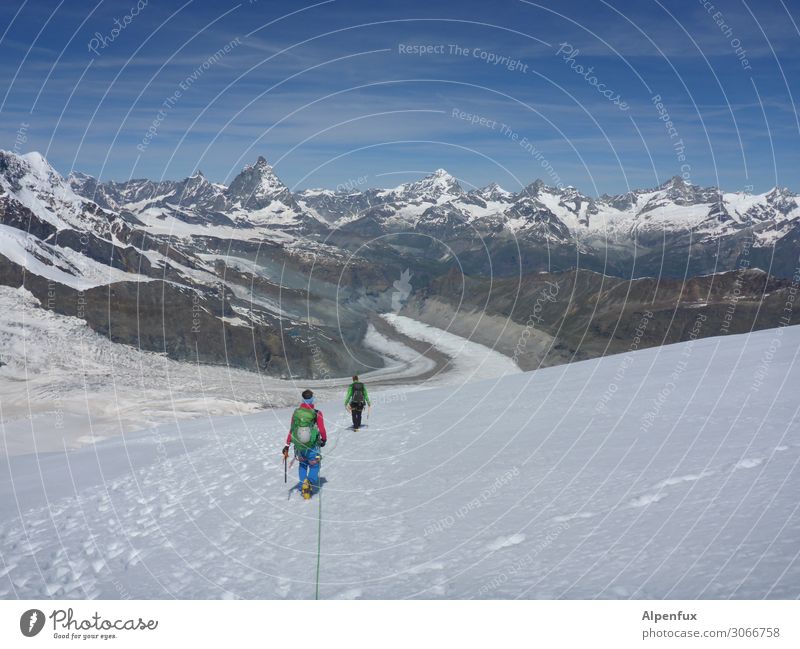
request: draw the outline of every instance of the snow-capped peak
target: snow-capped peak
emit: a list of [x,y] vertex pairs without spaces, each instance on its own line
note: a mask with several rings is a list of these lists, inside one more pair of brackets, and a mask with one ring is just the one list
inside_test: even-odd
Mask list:
[[719,201],[720,194],[718,189],[713,187],[703,187],[694,184],[681,177],[676,175],[652,190],[648,191],[638,191],[634,193],[640,196],[647,194],[652,194],[648,202],[649,206],[662,205],[666,202],[679,206],[686,206],[715,203]]
[[777,186],[764,195],[764,199],[767,205],[785,215],[787,215],[797,209],[800,204],[798,200],[798,195],[786,188]]
[[497,182],[493,182],[485,186],[477,189],[469,193],[473,194],[486,201],[502,202],[506,202],[510,201],[514,194],[502,188]]
[[39,152],[32,152],[22,155],[8,151],[0,151],[0,188],[11,195],[40,218],[55,225],[59,229],[76,225],[81,219],[84,206],[88,201],[78,196],[64,179],[47,161]]
[[40,152],[34,151],[19,156],[28,163],[32,171],[39,176],[47,176],[54,175],[59,178],[62,177],[51,166]]
[[530,196],[536,196],[542,191],[548,188],[544,181],[540,179],[536,179],[524,188],[521,193],[526,194]]
[[692,182],[686,181],[683,177],[679,175],[675,175],[660,185],[658,189],[684,188],[687,187],[697,187]]
[[417,181],[402,184],[394,189],[392,193],[399,196],[409,196],[427,202],[443,202],[450,199],[462,196],[464,192],[457,180],[444,169],[439,168],[432,173]]
[[767,199],[771,200],[792,198],[796,198],[798,195],[786,187],[776,186],[768,192],[766,194]]
[[259,169],[264,171],[268,173],[273,173],[273,168],[266,159],[264,156],[259,155],[255,163],[246,165],[244,166],[243,171],[246,171],[252,169]]
[[9,151],[0,151],[0,173],[6,180],[27,178],[29,183],[33,183],[50,186],[64,181],[58,172],[50,166],[42,154],[38,152],[31,152],[24,154],[19,154]]
[[294,207],[294,200],[290,191],[274,172],[273,168],[263,156],[259,156],[255,164],[245,166],[240,174],[233,180],[226,193],[230,200],[244,209],[257,210],[265,208],[275,201]]
[[79,187],[87,182],[96,180],[90,175],[82,172],[74,171],[68,175],[67,180],[68,184],[72,187]]

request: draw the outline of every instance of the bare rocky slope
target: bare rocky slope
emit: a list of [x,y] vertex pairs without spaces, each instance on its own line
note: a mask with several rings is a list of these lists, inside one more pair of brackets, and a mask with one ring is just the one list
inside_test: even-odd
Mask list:
[[792,324],[792,308],[797,291],[797,281],[774,278],[758,268],[741,270],[686,279],[652,278],[625,280],[583,270],[560,273],[537,273],[518,278],[492,279],[464,277],[454,271],[413,296],[402,313],[438,327],[449,326],[452,331],[515,357],[524,370],[705,337],[741,333]]

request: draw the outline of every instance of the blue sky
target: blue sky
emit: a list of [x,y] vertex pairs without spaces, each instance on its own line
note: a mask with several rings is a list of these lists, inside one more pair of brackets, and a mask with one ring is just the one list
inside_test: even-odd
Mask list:
[[[106,179],[181,178],[200,168],[212,181],[227,182],[245,165],[263,154],[290,187],[393,186],[444,166],[468,188],[494,181],[513,191],[539,177],[549,184],[572,184],[593,195],[653,186],[678,173],[696,184],[762,191],[779,184],[800,191],[800,126],[794,102],[800,101],[800,2],[783,0],[575,1],[417,2],[350,1],[255,2],[130,0],[75,2],[55,0],[9,1],[0,5],[0,124],[3,149],[41,151],[64,175],[74,168]],[[411,53],[412,46],[435,46],[431,52]]]

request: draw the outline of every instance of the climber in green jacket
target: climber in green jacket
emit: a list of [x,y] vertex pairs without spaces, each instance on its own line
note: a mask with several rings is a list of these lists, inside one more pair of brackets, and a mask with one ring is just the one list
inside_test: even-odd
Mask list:
[[348,387],[345,399],[345,407],[351,412],[353,427],[354,430],[358,430],[362,424],[362,415],[365,405],[371,407],[371,404],[366,386],[360,381],[358,375],[353,375],[353,381]]

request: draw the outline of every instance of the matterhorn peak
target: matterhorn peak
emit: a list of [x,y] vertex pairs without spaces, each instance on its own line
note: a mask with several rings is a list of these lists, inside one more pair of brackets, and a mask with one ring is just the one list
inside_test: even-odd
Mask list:
[[267,160],[263,155],[259,155],[253,164],[246,164],[243,168],[241,173],[242,173],[254,170],[263,175],[270,175],[275,173],[272,165]]
[[256,162],[253,166],[257,168],[264,169],[271,171],[273,169],[272,165],[268,162],[264,156],[259,155]]
[[276,201],[288,206],[295,206],[291,193],[274,172],[273,168],[263,156],[259,156],[254,164],[245,166],[240,174],[233,180],[226,193],[230,200],[243,208],[254,210],[261,209]]

